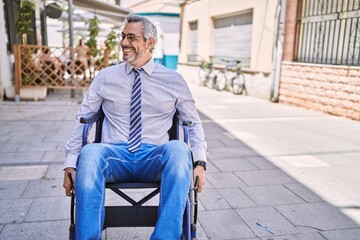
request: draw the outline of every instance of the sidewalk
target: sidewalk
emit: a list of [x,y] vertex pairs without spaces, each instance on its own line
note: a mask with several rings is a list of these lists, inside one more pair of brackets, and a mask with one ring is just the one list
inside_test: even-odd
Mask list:
[[[190,85],[202,118],[208,144],[208,167],[206,188],[200,195],[199,229],[198,234],[199,239],[244,239],[279,240],[287,239],[316,240],[320,239],[343,240],[358,240],[360,235],[360,130],[360,122],[332,116],[240,95],[236,96],[228,92],[220,92]],[[64,196],[62,185],[62,176],[63,148],[70,132],[79,99],[70,99],[69,93],[54,92],[43,102],[0,102],[0,240],[10,240],[27,239],[62,240],[68,237],[70,199]],[[152,228],[128,229],[111,229],[107,231],[108,239],[147,239]],[[255,223],[265,224],[274,234]],[[139,191],[133,195],[143,195]],[[111,195],[108,201],[114,201]]]

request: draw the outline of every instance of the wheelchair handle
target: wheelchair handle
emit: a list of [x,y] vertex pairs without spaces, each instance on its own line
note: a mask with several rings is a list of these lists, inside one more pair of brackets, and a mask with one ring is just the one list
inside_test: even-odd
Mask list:
[[[75,195],[73,191],[71,191],[71,204],[70,215],[70,219],[71,225],[69,230],[70,232],[70,236],[74,235],[75,227],[75,209]],[[71,185],[72,190],[74,188],[74,184],[71,172],[68,172],[67,175],[69,178]],[[75,239],[70,237],[69,237],[69,239]]]
[[74,184],[71,172],[68,172],[67,174],[69,178],[71,184],[71,188],[74,188]]
[[197,191],[198,188],[199,176],[196,176],[195,178],[194,189]]

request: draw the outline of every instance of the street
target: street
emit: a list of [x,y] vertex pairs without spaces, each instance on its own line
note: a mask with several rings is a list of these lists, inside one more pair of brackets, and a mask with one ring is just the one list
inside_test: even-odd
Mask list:
[[[198,239],[228,240],[232,239],[263,240],[297,239],[308,240],[358,240],[360,235],[360,137],[360,122],[286,105],[273,103],[269,101],[241,95],[235,95],[189,84],[202,119],[208,145],[208,161],[207,180],[204,191],[200,195],[200,207],[198,229]],[[71,100],[69,92],[54,91],[50,93],[45,101],[33,102],[0,102],[0,109],[0,216],[0,239],[8,240],[31,239],[68,239],[70,199],[65,196],[62,184],[63,173],[62,168],[64,144],[69,136],[80,97]],[[125,229],[107,229],[106,234],[109,239],[147,239],[151,233],[152,228],[127,228]],[[114,195],[110,193],[107,202],[116,202]],[[142,196],[142,192],[136,191],[132,194]]]

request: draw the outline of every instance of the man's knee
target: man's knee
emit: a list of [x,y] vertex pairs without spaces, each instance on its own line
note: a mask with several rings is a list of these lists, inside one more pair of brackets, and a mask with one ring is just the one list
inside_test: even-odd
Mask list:
[[186,154],[189,154],[190,152],[188,145],[185,142],[177,140],[172,140],[166,144],[167,150],[170,152],[178,152]]
[[96,166],[100,164],[100,161],[101,157],[104,153],[105,149],[103,145],[101,144],[89,144],[87,145],[86,145],[82,148],[77,161],[77,168],[85,167],[86,166],[90,167],[92,165]]
[[190,169],[191,167],[191,153],[189,148],[187,144],[181,141],[176,140],[172,140],[166,144],[166,146],[169,158],[167,161],[168,164],[172,165],[172,167]]

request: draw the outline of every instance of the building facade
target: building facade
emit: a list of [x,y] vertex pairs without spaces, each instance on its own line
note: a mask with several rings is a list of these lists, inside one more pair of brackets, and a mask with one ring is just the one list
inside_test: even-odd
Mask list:
[[279,97],[280,102],[328,113],[334,115],[347,117],[356,120],[360,120],[360,18],[359,14],[360,8],[360,2],[355,0],[332,0],[328,1],[310,0],[288,0],[287,5],[285,31],[284,55],[281,70]]
[[199,65],[203,61],[216,63],[221,68],[223,59],[228,60],[232,59],[241,61],[246,77],[246,82],[247,94],[262,98],[269,99],[272,85],[273,51],[276,38],[276,21],[277,1],[257,0],[244,0],[240,1],[234,0],[225,0],[221,1],[215,0],[185,1],[182,7],[181,52],[179,56],[179,68],[186,76],[191,81],[196,82],[198,77]]
[[356,0],[283,0],[273,1],[263,0],[247,1],[225,0],[221,1],[213,0],[187,0],[182,4],[181,13],[182,18],[181,41],[181,51],[179,57],[179,69],[190,81],[197,82],[200,65],[202,61],[213,62],[217,68],[221,70],[223,65],[218,59],[234,59],[242,61],[246,79],[247,94],[253,96],[324,112],[353,119],[360,120],[360,21],[359,13],[360,9],[360,2]]

